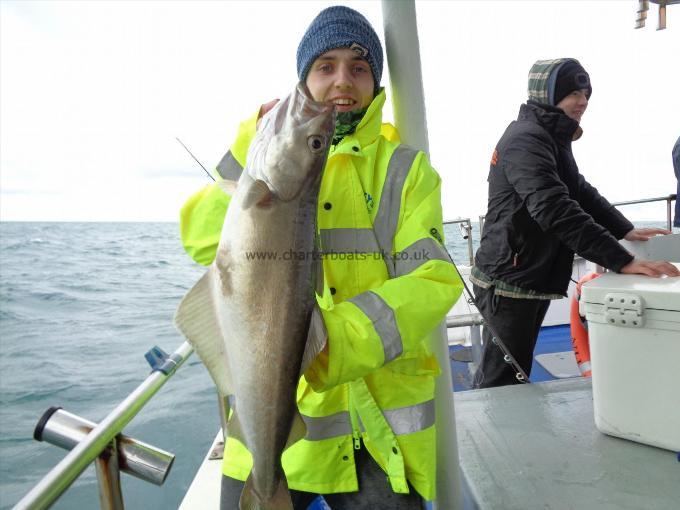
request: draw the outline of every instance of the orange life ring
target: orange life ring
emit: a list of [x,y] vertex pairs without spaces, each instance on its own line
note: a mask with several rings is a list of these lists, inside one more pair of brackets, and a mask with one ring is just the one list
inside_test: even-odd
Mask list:
[[583,284],[600,276],[598,273],[589,273],[579,280],[571,300],[570,317],[570,324],[572,344],[573,349],[580,372],[583,377],[590,377],[592,374],[590,360],[589,339],[585,317],[579,316],[579,302],[581,294],[581,288]]

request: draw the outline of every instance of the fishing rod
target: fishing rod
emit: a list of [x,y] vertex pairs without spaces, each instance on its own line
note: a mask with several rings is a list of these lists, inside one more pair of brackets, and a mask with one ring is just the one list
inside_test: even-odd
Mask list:
[[[515,372],[515,378],[520,382],[525,384],[531,382],[528,376],[510,352],[489,322],[484,316],[478,308],[478,310],[484,321],[484,327],[489,329],[492,337],[492,342],[502,351],[505,362],[511,364]],[[467,297],[468,304],[475,305],[474,297],[472,293],[469,289],[456,264],[452,261],[454,267],[463,284]]]
[[215,179],[209,172],[205,167],[193,154],[183,142],[177,137],[175,137],[176,139],[184,148],[194,160],[198,163],[208,176],[209,177],[214,181],[215,181]]

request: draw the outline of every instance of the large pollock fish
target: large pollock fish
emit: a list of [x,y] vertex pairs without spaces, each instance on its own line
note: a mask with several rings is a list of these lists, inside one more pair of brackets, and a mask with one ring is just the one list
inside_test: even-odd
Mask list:
[[281,462],[281,455],[286,447],[305,435],[306,429],[297,409],[295,398],[300,375],[323,346],[309,334],[310,322],[316,323],[314,288],[319,285],[319,259],[315,256],[316,212],[321,177],[334,131],[335,113],[332,106],[314,102],[301,83],[295,91],[264,116],[248,152],[246,167],[236,185],[226,182],[223,187],[232,193],[215,260],[206,273],[182,300],[175,315],[175,324],[196,350],[222,395],[233,395],[233,412],[227,428],[228,434],[242,441],[253,455],[253,468],[242,492],[240,510],[264,509],[269,510],[293,509]]

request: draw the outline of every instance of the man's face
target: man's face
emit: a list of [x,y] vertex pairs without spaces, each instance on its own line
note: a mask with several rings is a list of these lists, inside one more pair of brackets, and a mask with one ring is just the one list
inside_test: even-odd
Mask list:
[[585,111],[588,105],[588,99],[587,97],[588,89],[579,89],[573,91],[562,99],[556,106],[564,111],[567,116],[580,123],[581,118]]
[[334,104],[338,112],[343,112],[366,108],[373,100],[374,80],[369,63],[352,50],[347,48],[336,48],[323,54],[316,59],[309,70],[306,80],[306,84],[315,101],[322,102],[329,102]]

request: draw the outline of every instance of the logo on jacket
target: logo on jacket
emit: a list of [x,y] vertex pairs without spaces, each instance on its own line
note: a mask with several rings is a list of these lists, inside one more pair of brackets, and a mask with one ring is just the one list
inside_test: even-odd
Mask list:
[[441,244],[443,245],[444,243],[442,237],[437,228],[431,228],[430,230],[430,234]]
[[498,160],[498,151],[495,149],[493,152],[490,164],[492,165],[490,166],[494,166],[497,164]]
[[374,206],[374,202],[373,197],[369,194],[365,192],[364,191],[364,195],[366,203],[367,208],[369,213],[373,210]]

